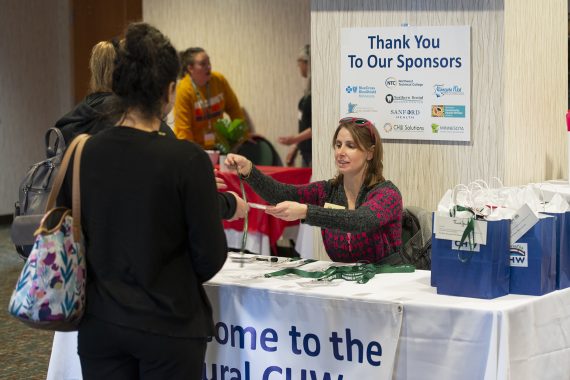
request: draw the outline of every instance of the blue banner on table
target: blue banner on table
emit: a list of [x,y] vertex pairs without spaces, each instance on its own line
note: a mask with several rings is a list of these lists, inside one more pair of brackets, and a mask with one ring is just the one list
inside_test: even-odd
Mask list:
[[485,245],[476,244],[471,251],[466,242],[462,245],[458,242],[440,239],[433,236],[432,255],[432,272],[435,264],[436,270],[437,294],[490,299],[508,294],[510,270],[509,261],[510,233],[510,220],[487,221],[487,233]]
[[544,213],[547,215],[555,216],[556,218],[556,289],[562,289],[570,287],[570,212],[565,212],[563,213]]
[[511,245],[510,254],[510,293],[514,294],[535,295],[542,295],[550,292],[556,289],[556,218],[551,216],[546,216],[541,219],[515,243]]

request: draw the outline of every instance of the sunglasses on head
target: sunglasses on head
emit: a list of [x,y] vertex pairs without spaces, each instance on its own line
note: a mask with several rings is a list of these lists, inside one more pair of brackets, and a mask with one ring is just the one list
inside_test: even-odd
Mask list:
[[344,124],[353,123],[357,125],[357,126],[366,127],[368,130],[371,137],[372,143],[375,144],[376,142],[375,134],[374,134],[372,129],[374,126],[374,124],[368,120],[363,118],[350,117],[346,117],[339,120],[340,125]]

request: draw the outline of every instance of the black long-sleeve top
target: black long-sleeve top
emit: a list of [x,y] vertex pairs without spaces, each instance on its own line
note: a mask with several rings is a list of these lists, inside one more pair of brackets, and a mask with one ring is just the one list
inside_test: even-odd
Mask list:
[[[84,149],[81,166],[81,193],[82,221],[87,259],[87,304],[86,313],[108,322],[159,334],[184,337],[205,337],[213,334],[212,310],[201,284],[219,271],[226,259],[227,246],[219,211],[219,206],[212,165],[206,153],[194,143],[170,138],[158,133],[150,133],[126,127],[107,128],[88,140]],[[70,205],[69,191],[65,191],[64,201]]]

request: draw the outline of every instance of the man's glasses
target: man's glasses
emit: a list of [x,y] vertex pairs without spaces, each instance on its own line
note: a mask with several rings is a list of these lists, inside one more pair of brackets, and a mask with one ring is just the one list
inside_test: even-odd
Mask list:
[[209,59],[206,60],[198,61],[193,62],[195,63],[193,64],[201,67],[206,67],[211,66],[211,63]]
[[372,129],[373,127],[374,129],[374,124],[368,120],[363,118],[350,117],[346,117],[339,120],[340,125],[344,124],[353,123],[359,126],[366,127],[368,130],[370,134],[373,145],[374,143],[375,145],[376,141],[375,135]]

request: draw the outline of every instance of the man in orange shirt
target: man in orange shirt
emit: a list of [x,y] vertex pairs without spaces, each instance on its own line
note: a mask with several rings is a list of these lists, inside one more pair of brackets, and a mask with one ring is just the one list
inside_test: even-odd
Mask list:
[[223,117],[226,112],[232,120],[238,118],[246,120],[236,96],[223,74],[212,72],[209,57],[203,48],[196,47],[188,49],[181,53],[181,61],[183,69],[183,77],[178,85],[174,110],[174,132],[178,138],[196,142],[205,149],[213,149],[216,143],[214,130],[214,126],[217,120]]

